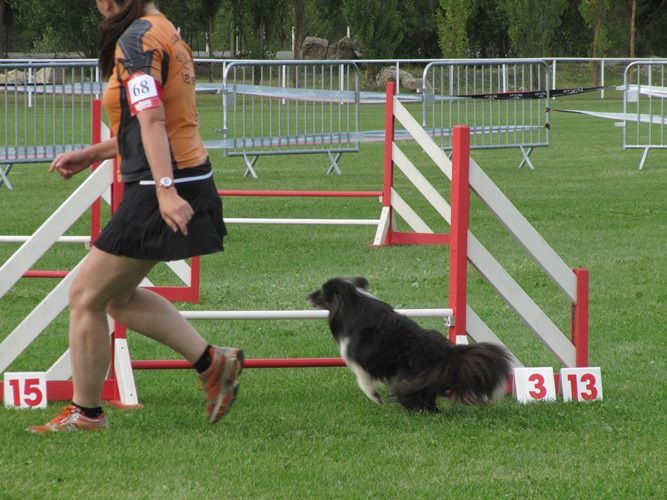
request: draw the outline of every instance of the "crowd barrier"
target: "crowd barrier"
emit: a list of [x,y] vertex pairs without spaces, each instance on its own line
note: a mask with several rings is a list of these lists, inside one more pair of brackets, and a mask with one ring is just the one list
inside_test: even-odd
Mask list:
[[[361,106],[384,103],[383,93],[362,90],[356,61],[246,61],[205,60],[219,80],[208,83],[197,82],[196,91],[202,94],[221,94],[220,138],[210,139],[209,131],[205,131],[207,148],[223,150],[226,156],[243,158],[246,176],[257,177],[256,165],[260,157],[291,154],[327,154],[329,164],[326,173],[341,173],[340,162],[343,154],[358,152],[361,143],[383,141],[384,131],[361,126]],[[453,123],[470,123],[473,149],[517,147],[523,155],[522,164],[534,168],[529,156],[534,147],[549,145],[548,71],[543,60],[457,60],[430,62],[426,65],[421,83],[413,93],[403,92],[399,97],[402,101],[420,103],[421,121],[444,150],[450,150]],[[24,62],[0,62],[0,111],[4,119],[0,125],[0,184],[12,189],[9,174],[14,164],[48,162],[61,152],[90,145],[90,104],[104,89],[94,60],[76,60],[58,61],[40,60]]]
[[643,150],[638,169],[643,170],[650,149],[667,149],[667,61],[661,61],[641,61],[630,63],[624,71],[623,128],[623,149],[639,149]]

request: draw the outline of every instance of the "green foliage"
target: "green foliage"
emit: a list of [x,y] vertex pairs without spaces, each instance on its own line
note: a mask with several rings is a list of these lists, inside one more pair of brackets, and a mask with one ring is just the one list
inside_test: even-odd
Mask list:
[[98,26],[100,19],[95,3],[89,0],[45,0],[37,2],[30,0],[11,0],[11,7],[16,16],[15,23],[25,27],[34,34],[30,49],[49,53],[64,52],[71,52],[78,53],[86,57],[95,57],[97,50],[97,40]]
[[592,39],[592,35],[578,8],[578,3],[568,2],[567,7],[562,15],[562,21],[560,26],[555,32],[552,41],[553,53],[561,56],[578,57],[587,57]]
[[359,42],[363,58],[385,58],[392,57],[402,38],[403,34],[402,26],[403,21],[399,13],[398,6],[399,0],[343,0],[342,5],[343,17],[351,28],[353,38]]
[[409,2],[400,2],[398,7],[403,21],[403,37],[395,52],[395,57],[408,58],[439,58],[442,54],[438,41],[438,32],[436,24],[436,14],[439,4],[439,0],[416,0]]
[[660,0],[648,0],[638,5],[638,31],[637,35],[638,49],[638,53],[648,57],[664,57],[667,53],[667,11]]
[[603,57],[610,43],[608,36],[608,29],[605,23],[606,14],[610,7],[610,0],[582,0],[579,7],[582,16],[593,33],[593,38],[590,55],[593,57]]
[[306,35],[324,38],[332,42],[334,42],[346,35],[347,24],[342,12],[342,6],[343,0],[310,0],[306,2]]
[[440,7],[437,11],[436,17],[439,43],[440,47],[445,58],[464,58],[469,56],[469,47],[466,27],[471,14],[473,6],[468,0],[440,0]]
[[498,0],[473,0],[471,3],[473,11],[469,17],[466,29],[468,36],[470,53],[471,57],[495,58],[504,57],[509,53],[509,42],[507,32],[508,21],[506,12]]
[[508,21],[508,33],[513,55],[521,57],[540,57],[552,55],[552,42],[556,29],[561,25],[561,16],[567,6],[567,0],[551,0],[547,2],[540,0],[504,0]]
[[282,21],[287,11],[288,5],[288,0],[228,0],[231,17],[234,21],[235,27],[242,40],[246,56],[256,59],[265,59],[271,57],[283,44],[287,37]]
[[[303,32],[298,36],[320,36],[334,43],[344,37],[349,26],[365,58],[438,58],[445,52],[450,56],[495,58],[513,56],[540,57],[611,56],[628,57],[632,5],[636,2],[636,56],[665,56],[667,49],[667,11],[664,0],[415,0],[408,2],[392,0],[300,0],[304,7]],[[296,3],[292,0],[159,0],[158,5],[181,30],[183,38],[197,51],[232,51],[232,57],[271,58],[280,50],[291,50],[291,29],[296,23]],[[88,57],[96,56],[97,27],[100,17],[92,0],[0,0],[5,7],[4,16],[0,16],[0,51],[5,40],[9,51],[29,53],[37,51],[61,55],[70,51]],[[234,54],[238,39],[240,54]]]
[[213,22],[217,13],[221,9],[224,0],[189,0],[185,2],[178,0],[161,0],[159,3],[160,8],[174,24],[181,29],[181,36],[196,50],[203,50],[205,45],[200,47],[195,38],[197,34],[204,32],[205,36],[211,36]]

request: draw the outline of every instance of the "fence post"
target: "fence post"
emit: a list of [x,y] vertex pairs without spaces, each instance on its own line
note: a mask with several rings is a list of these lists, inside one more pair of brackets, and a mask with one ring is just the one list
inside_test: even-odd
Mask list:
[[577,293],[576,302],[573,306],[572,311],[572,320],[571,327],[572,343],[574,344],[576,352],[576,358],[575,362],[577,367],[588,367],[588,313],[589,291],[589,274],[587,269],[582,268],[578,268],[574,270],[576,278]]
[[452,163],[450,250],[450,267],[449,288],[450,306],[453,310],[454,316],[454,325],[449,327],[449,338],[452,343],[456,343],[457,337],[466,335],[466,296],[467,274],[467,243],[469,224],[469,199],[470,195],[469,182],[470,129],[466,126],[456,125],[454,129]]

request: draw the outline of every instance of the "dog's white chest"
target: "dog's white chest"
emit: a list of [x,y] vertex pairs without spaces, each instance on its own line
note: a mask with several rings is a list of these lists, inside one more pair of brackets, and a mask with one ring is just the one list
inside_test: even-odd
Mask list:
[[381,384],[381,381],[375,379],[360,365],[350,358],[349,351],[349,338],[343,338],[338,344],[341,356],[347,366],[355,375],[359,386],[366,396],[373,401],[377,403],[381,403],[381,398],[376,388]]

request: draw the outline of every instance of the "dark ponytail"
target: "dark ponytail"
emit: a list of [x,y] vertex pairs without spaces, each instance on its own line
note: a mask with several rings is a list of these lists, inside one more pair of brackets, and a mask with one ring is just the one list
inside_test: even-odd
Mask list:
[[114,0],[115,3],[123,8],[120,12],[104,19],[99,25],[100,31],[99,51],[98,49],[99,59],[98,64],[103,77],[107,78],[112,74],[114,66],[115,52],[116,43],[125,30],[136,20],[144,15],[144,6],[150,0]]

